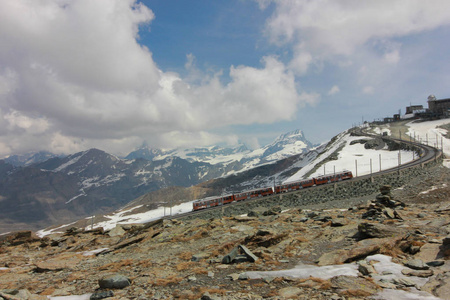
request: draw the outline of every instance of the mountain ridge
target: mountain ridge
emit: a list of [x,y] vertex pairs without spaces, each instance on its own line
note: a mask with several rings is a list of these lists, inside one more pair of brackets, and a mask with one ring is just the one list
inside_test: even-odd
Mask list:
[[[114,210],[147,193],[174,186],[185,187],[195,186],[201,183],[245,172],[257,167],[261,167],[292,156],[292,143],[298,142],[297,152],[306,153],[310,144],[297,130],[292,134],[284,134],[267,147],[256,152],[245,148],[227,149],[218,147],[198,148],[189,152],[186,149],[183,153],[188,159],[174,155],[156,156],[151,160],[137,157],[131,160],[124,159],[95,148],[75,153],[64,157],[54,156],[44,161],[22,166],[14,166],[3,160],[0,166],[0,217],[0,232],[12,229],[14,224],[29,223],[32,229],[42,228],[54,223],[67,222],[94,214],[103,214]],[[259,185],[264,183],[257,180],[250,184]],[[233,188],[243,189],[249,186],[237,186]],[[33,210],[39,210],[39,213],[33,214]],[[156,155],[159,151],[149,151]],[[28,223],[31,214],[33,221]],[[210,193],[218,192],[213,188]],[[268,157],[263,155],[269,153]]]

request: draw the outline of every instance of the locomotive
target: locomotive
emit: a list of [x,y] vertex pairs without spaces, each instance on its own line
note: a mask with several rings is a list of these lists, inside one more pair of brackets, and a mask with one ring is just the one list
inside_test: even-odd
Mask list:
[[286,183],[272,187],[268,187],[246,191],[234,194],[229,194],[221,196],[215,196],[193,201],[193,211],[197,211],[199,210],[217,206],[229,204],[229,203],[242,201],[254,198],[289,192],[315,186],[336,182],[353,178],[352,171],[344,171],[339,173],[320,176],[299,181],[295,181]]

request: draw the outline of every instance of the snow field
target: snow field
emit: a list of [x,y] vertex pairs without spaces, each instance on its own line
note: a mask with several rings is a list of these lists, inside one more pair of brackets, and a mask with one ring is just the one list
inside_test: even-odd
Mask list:
[[339,152],[337,160],[328,161],[320,166],[315,172],[307,176],[310,178],[320,176],[326,174],[331,174],[348,170],[352,172],[354,177],[365,175],[396,167],[400,164],[404,164],[418,157],[411,151],[390,151],[386,149],[382,150],[365,149],[363,144],[358,143],[351,145],[352,141],[364,139],[364,137],[353,137],[348,133],[340,135],[332,147],[322,154],[313,162],[285,181],[286,182],[297,181],[302,179],[306,179],[305,177],[315,166],[328,157],[340,148],[343,147]]

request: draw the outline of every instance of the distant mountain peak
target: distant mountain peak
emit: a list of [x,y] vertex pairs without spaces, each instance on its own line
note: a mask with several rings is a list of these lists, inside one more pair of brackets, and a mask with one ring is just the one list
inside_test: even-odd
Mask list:
[[28,166],[37,163],[43,162],[51,158],[57,157],[61,157],[58,155],[54,154],[47,151],[40,151],[36,152],[30,152],[25,154],[15,155],[11,155],[3,160],[10,164],[17,167],[18,166],[22,167],[23,166]]

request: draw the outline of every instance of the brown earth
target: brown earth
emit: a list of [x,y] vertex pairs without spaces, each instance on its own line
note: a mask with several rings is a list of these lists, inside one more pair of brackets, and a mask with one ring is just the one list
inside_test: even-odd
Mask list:
[[[120,226],[108,233],[98,230],[88,232],[74,228],[62,234],[57,234],[40,239],[28,231],[0,236],[0,299],[45,299],[50,296],[80,295],[94,293],[98,299],[107,295],[111,299],[342,299],[365,299],[388,287],[395,290],[409,290],[407,281],[379,282],[369,266],[365,272],[361,266],[359,277],[339,276],[329,279],[280,277],[249,280],[242,276],[245,271],[264,271],[289,269],[299,264],[326,265],[359,261],[368,255],[376,253],[392,256],[394,262],[401,264],[412,259],[419,259],[423,262],[436,262],[426,272],[416,271],[412,273],[427,277],[428,283],[419,288],[443,299],[449,299],[450,255],[450,204],[449,169],[437,167],[424,178],[416,178],[407,185],[389,195],[393,207],[385,207],[373,197],[342,201],[292,209],[280,213],[275,209],[255,217],[239,216],[219,219],[158,221],[144,225]],[[111,275],[122,275],[129,279],[131,285],[121,288],[100,288],[98,281]],[[241,253],[239,262],[224,265],[221,260],[241,244],[256,257],[256,262]],[[113,292],[102,296],[99,292]]]

